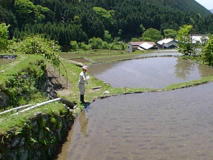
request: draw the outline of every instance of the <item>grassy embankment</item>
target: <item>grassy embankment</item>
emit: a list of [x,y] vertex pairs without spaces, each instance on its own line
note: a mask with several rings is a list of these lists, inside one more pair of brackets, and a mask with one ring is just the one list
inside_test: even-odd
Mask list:
[[[28,122],[29,118],[35,117],[34,116],[34,114],[39,112],[49,114],[53,114],[58,115],[65,110],[64,105],[60,103],[54,103],[47,105],[22,113],[21,113],[17,115],[11,115],[15,113],[15,111],[10,113],[1,115],[0,118],[0,135],[4,135],[9,133],[6,132],[14,130],[15,132],[19,132],[23,127],[26,122]],[[0,91],[4,89],[6,81],[7,81],[11,78],[18,73],[22,72],[22,70],[32,66],[31,64],[40,60],[45,61],[45,60],[42,56],[34,55],[26,55],[18,54],[18,55],[17,59],[12,61],[11,63],[3,65],[0,66],[0,72],[1,70],[0,77]],[[33,95],[33,98],[27,103],[30,104],[35,104],[47,100],[47,96],[46,98],[42,93],[38,92],[37,94]],[[13,107],[9,107],[6,109],[8,109]]]
[[[17,59],[13,60],[11,63],[0,66],[0,72],[1,70],[0,77],[0,88],[4,89],[7,81],[11,79],[16,75],[19,73],[21,73],[23,70],[32,66],[32,64],[38,61],[44,61],[45,63],[45,59],[41,56],[37,55],[28,55],[18,54],[18,55]],[[43,95],[40,95],[39,91],[38,94],[33,96],[37,98],[31,99],[33,100],[28,103],[35,103],[39,102],[43,100],[46,100],[46,97],[43,97]]]

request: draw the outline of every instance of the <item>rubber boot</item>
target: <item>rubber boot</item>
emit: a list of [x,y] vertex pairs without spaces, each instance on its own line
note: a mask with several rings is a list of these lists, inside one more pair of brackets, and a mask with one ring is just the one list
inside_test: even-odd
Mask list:
[[81,103],[85,103],[84,100],[84,95],[80,95],[80,99]]

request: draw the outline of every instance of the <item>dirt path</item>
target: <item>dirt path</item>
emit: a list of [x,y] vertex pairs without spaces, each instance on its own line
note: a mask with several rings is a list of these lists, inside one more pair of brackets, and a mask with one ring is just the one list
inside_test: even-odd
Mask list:
[[57,69],[52,66],[53,65],[48,64],[47,67],[47,72],[48,76],[53,84],[54,84],[56,92],[61,96],[66,96],[66,97],[71,95],[72,91],[71,92],[72,86],[71,82],[70,84],[68,80],[68,79],[65,78]]

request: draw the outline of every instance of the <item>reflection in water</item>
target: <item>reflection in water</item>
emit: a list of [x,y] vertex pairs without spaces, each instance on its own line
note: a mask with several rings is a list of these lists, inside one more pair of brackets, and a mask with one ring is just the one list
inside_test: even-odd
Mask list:
[[176,70],[175,71],[176,76],[182,78],[182,79],[186,79],[189,78],[190,74],[195,68],[195,63],[192,63],[186,60],[179,58],[177,58],[177,62],[175,66]]
[[209,76],[209,72],[211,72],[212,68],[210,67],[208,67],[204,65],[198,65],[199,73],[200,73],[202,77],[206,77]]
[[90,65],[90,69],[89,72],[97,78],[110,84],[114,87],[117,88],[129,87],[130,88],[163,88],[171,84],[187,82],[188,81],[200,79],[204,76],[209,76],[213,75],[213,70],[206,66],[195,63],[190,61],[175,57],[157,57],[155,58],[150,58],[131,60],[127,61],[107,63]]
[[167,50],[163,49],[165,50],[151,50],[146,53],[144,53],[140,55],[136,56],[139,57],[155,56],[179,56],[183,55],[176,50],[177,49],[171,49]]
[[80,128],[81,131],[84,137],[87,137],[88,136],[87,131],[87,127],[89,119],[87,117],[86,119],[85,111],[86,110],[82,111],[79,118]]
[[[116,160],[190,160],[212,160],[213,154],[213,116],[212,97],[213,83],[210,83],[185,89],[163,92],[154,92],[116,96],[101,100],[97,100],[91,104],[91,108],[89,112],[83,113],[82,119],[80,118],[76,119],[74,126],[72,129],[71,141],[69,141],[69,148],[63,148],[62,151],[67,153],[62,157],[58,156],[58,160]],[[86,124],[87,132],[84,128],[83,133],[88,133],[86,139],[82,134],[82,128]],[[85,117],[90,117],[88,122]]]
[[89,73],[93,75],[94,76],[98,74],[102,74],[102,73],[106,72],[111,69],[116,65],[119,63],[117,62],[113,62],[109,63],[105,63],[99,64],[94,64],[89,66]]

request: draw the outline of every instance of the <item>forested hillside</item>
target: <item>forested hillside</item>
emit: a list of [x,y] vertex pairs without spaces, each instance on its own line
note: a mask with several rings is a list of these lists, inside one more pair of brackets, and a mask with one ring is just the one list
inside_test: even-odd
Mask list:
[[173,29],[178,30],[181,25],[190,24],[194,26],[193,33],[213,33],[213,14],[193,0],[0,0],[0,22],[4,22],[10,25],[10,37],[14,36],[17,38],[22,38],[27,35],[32,34],[43,34],[47,37],[57,40],[61,46],[69,45],[71,40],[75,40],[79,42],[87,42],[89,38],[95,37],[99,37],[106,40],[106,31],[113,37],[111,38],[119,37],[124,40],[129,40],[133,37],[140,37],[145,30],[149,28],[154,28],[160,30],[163,34],[163,30],[168,29]]

